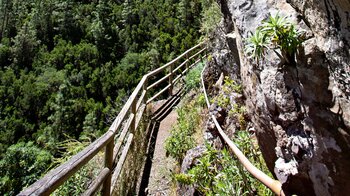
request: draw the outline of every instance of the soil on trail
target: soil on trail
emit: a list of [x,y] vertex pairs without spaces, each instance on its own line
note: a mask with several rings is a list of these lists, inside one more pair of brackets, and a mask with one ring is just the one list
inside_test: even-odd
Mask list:
[[169,115],[163,119],[160,123],[159,129],[156,141],[154,153],[148,187],[148,195],[156,196],[167,195],[176,195],[171,177],[173,170],[176,165],[176,161],[171,157],[166,155],[165,143],[166,139],[170,136],[170,131],[173,125],[175,125],[177,121],[177,114],[174,108]]

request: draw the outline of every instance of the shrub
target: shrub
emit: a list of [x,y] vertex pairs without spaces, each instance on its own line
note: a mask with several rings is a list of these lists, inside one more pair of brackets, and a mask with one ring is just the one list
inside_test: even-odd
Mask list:
[[[223,150],[217,150],[208,144],[207,145],[207,149],[200,159],[199,157],[196,165],[189,170],[187,174],[176,174],[174,179],[183,184],[193,184],[196,189],[204,195],[272,195],[272,192],[260,182],[254,178],[244,169],[240,162],[225,149]],[[265,165],[260,153],[257,152],[256,148],[251,141],[249,135],[246,131],[240,131],[236,136],[235,142],[245,155],[250,158],[253,164],[261,167],[265,173],[269,173]]]
[[225,93],[229,93],[233,91],[234,92],[241,94],[243,91],[242,86],[235,81],[231,79],[227,76],[226,76],[224,80],[223,90]]
[[213,98],[213,102],[216,102],[220,107],[225,108],[229,110],[231,107],[233,108],[234,106],[231,106],[231,102],[230,97],[231,93],[234,92],[240,94],[242,94],[243,90],[241,85],[236,83],[235,81],[226,76],[224,80],[224,83],[222,87],[222,90],[217,96]]
[[202,18],[200,32],[204,33],[207,37],[210,37],[212,33],[218,26],[222,17],[222,13],[221,13],[219,5],[214,0],[209,7],[202,12]]
[[178,161],[181,162],[185,155],[187,151],[195,146],[195,142],[192,136],[199,121],[198,112],[193,103],[191,104],[185,105],[177,109],[178,115],[178,122],[171,131],[171,136],[167,138],[165,146],[167,153]]
[[167,138],[166,143],[166,149],[167,153],[178,161],[181,162],[183,159],[187,151],[195,146],[195,142],[193,138],[188,131],[183,130],[174,128],[171,132],[171,137]]
[[202,94],[198,96],[197,100],[197,104],[202,107],[205,107],[206,105],[206,100],[204,94]]
[[168,155],[173,156],[171,157],[175,158],[180,164],[183,159],[187,151],[195,146],[195,142],[194,135],[198,129],[201,121],[200,112],[203,104],[205,104],[205,101],[198,102],[201,100],[205,100],[203,96],[197,95],[193,99],[189,100],[188,98],[184,101],[182,106],[177,109],[178,116],[177,120],[177,124],[173,127],[171,131],[171,135],[166,139],[165,146]]
[[199,63],[198,65],[189,71],[185,78],[185,86],[186,90],[195,89],[193,88],[198,88],[200,87],[201,79],[201,73],[204,67],[204,63]]
[[26,142],[20,142],[14,145],[13,145],[8,148],[4,157],[0,162],[0,191],[1,195],[16,195],[24,187],[28,186],[38,180],[41,176],[47,169],[50,164],[52,159],[52,155],[47,151],[41,149],[32,142],[24,143]]

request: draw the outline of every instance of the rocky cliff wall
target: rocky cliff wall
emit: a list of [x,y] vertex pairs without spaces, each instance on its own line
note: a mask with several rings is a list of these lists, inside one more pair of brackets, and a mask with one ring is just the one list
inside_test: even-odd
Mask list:
[[[262,151],[269,168],[282,183],[285,191],[289,193],[301,195],[343,195],[350,192],[350,67],[350,0],[219,0],[225,18],[223,22],[225,27],[220,36],[219,43],[214,43],[213,52],[213,58],[220,69],[234,71],[235,78],[240,79],[244,88],[247,108],[254,124]],[[266,18],[277,13],[286,16],[296,24],[298,29],[305,31],[306,40],[299,49],[296,59],[296,66],[281,66],[280,60],[274,52],[269,51],[264,61],[258,64],[249,59],[244,51],[247,36]],[[225,66],[234,67],[230,69],[222,68]]]

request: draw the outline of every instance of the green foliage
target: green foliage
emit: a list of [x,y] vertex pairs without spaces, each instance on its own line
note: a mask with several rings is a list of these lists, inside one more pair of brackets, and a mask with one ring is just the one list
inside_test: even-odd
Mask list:
[[7,38],[3,38],[0,43],[0,67],[4,66],[9,64],[10,60],[11,51],[9,45],[10,47],[10,40]]
[[257,29],[248,39],[248,43],[246,47],[246,53],[250,54],[250,57],[255,59],[258,60],[261,58],[263,58],[269,45],[269,41],[267,38],[266,34],[265,34],[260,30],[262,29]]
[[194,179],[189,175],[181,173],[179,174],[175,174],[174,177],[175,175],[175,180],[180,183],[187,185],[190,185],[194,183]]
[[200,31],[206,35],[208,37],[210,37],[212,33],[218,26],[222,17],[223,17],[219,6],[217,2],[213,1],[212,1],[210,6],[202,12],[202,19]]
[[201,81],[201,73],[204,67],[204,65],[203,63],[199,63],[198,65],[189,71],[185,78],[185,88],[188,90],[194,89],[200,87]]
[[[194,45],[199,38],[200,18],[203,1],[124,1],[113,1],[105,0],[95,1],[35,0],[19,1],[4,0],[0,2],[0,136],[0,160],[6,166],[6,153],[10,147],[22,142],[28,143],[34,140],[36,147],[50,153],[56,158],[68,155],[58,145],[68,139],[92,141],[104,133],[125,102],[127,97],[141,78],[143,74],[162,65]],[[14,186],[12,192],[19,192],[22,187]],[[0,195],[9,194],[7,189],[1,189]],[[24,178],[27,173],[23,171],[18,171],[22,175],[17,178]],[[39,178],[44,172],[40,170],[42,173],[36,173],[35,178]],[[26,168],[17,168],[21,170]]]
[[224,80],[224,85],[223,83],[222,88],[218,95],[217,95],[213,98],[212,102],[216,103],[218,106],[226,110],[227,111],[230,118],[236,119],[236,122],[238,122],[240,126],[240,129],[245,129],[247,124],[246,119],[247,117],[245,107],[236,103],[229,98],[231,97],[238,96],[234,94],[242,94],[243,92],[242,86],[233,80],[226,76]]
[[242,86],[231,79],[227,76],[225,76],[224,83],[222,87],[222,92],[217,95],[213,100],[215,102],[221,107],[225,108],[229,108],[231,103],[230,96],[231,93],[236,93],[241,94],[243,91]]
[[24,23],[24,24],[16,36],[13,40],[14,43],[11,48],[11,52],[13,56],[14,65],[20,66],[18,67],[21,68],[30,68],[33,61],[33,57],[35,56],[31,55],[36,52],[37,46],[38,44],[36,38],[36,32],[32,26],[32,25],[28,23]]
[[[175,175],[175,179],[179,182],[185,184],[192,184],[202,195],[272,195],[272,192],[260,182],[247,172],[237,158],[226,150],[218,150],[207,144],[207,149],[203,155],[196,161],[196,165],[186,173],[179,174]],[[252,141],[253,139],[246,130],[246,112],[245,107],[241,105],[239,100],[231,100],[231,98],[240,97],[237,94],[243,93],[241,85],[238,84],[233,80],[228,77],[225,77],[223,86],[218,95],[213,100],[221,107],[229,111],[229,117],[234,119],[235,124],[239,123],[239,127],[237,126],[232,139],[237,146],[250,161],[264,172],[271,176],[264,162],[262,155],[258,148],[257,144]]]
[[246,120],[247,116],[245,107],[242,105],[237,104],[236,102],[231,100],[230,97],[238,96],[234,94],[242,94],[243,92],[242,86],[231,79],[227,76],[226,76],[224,80],[224,84],[222,85],[222,89],[219,94],[214,97],[213,100],[216,103],[221,107],[227,110],[230,118],[236,119],[236,123],[237,121],[240,126],[240,129],[244,130],[245,129],[247,124]]
[[197,108],[191,106],[195,106],[192,104],[188,104],[190,105],[185,105],[177,109],[178,117],[178,121],[171,131],[171,136],[166,139],[165,148],[168,154],[176,159],[180,163],[184,157],[187,151],[195,146],[195,141],[192,135],[195,131],[196,127],[198,126],[199,120]]
[[238,121],[241,128],[244,129],[247,127],[246,117],[245,116],[245,112],[244,114],[243,112],[239,114],[238,117]]
[[244,106],[236,104],[233,104],[233,105],[230,109],[228,113],[230,118],[236,118],[242,130],[246,129],[247,124],[246,119],[246,114],[247,116],[246,109]]
[[233,80],[231,79],[227,76],[226,75],[224,82],[223,91],[226,92],[231,92],[229,91],[233,92],[238,93],[240,94],[244,92],[243,91],[242,86]]
[[[165,144],[165,148],[168,154],[174,158],[180,163],[181,163],[187,151],[195,146],[195,139],[193,135],[197,130],[200,125],[201,120],[200,114],[201,108],[205,105],[205,101],[204,97],[200,95],[196,95],[193,99],[189,100],[185,99],[184,104],[177,109],[178,116],[177,120],[177,124],[173,127],[171,131],[171,135],[167,138]],[[199,100],[203,100],[200,103]]]
[[[179,182],[185,184],[193,184],[198,191],[205,195],[273,195],[273,193],[260,182],[250,175],[247,171],[243,169],[240,162],[225,149],[223,150],[217,150],[207,144],[207,149],[200,159],[199,157],[196,165],[189,170],[187,174],[176,174],[175,179]],[[249,157],[253,157],[253,164],[261,166],[264,170],[264,172],[269,173],[262,159],[255,159],[255,157],[261,157],[261,154],[258,154],[255,146],[253,146],[248,135],[240,131],[235,141],[244,154]]]
[[51,163],[52,159],[52,155],[47,151],[43,150],[38,147],[32,142],[24,143],[25,142],[20,142],[14,145],[13,145],[8,148],[4,157],[0,162],[0,192],[5,193],[9,195],[13,195],[18,194],[20,190],[24,187],[29,185],[35,182],[40,177],[43,172],[47,171],[47,166]]
[[[274,16],[270,16],[267,21],[264,21],[262,25],[258,27],[256,31],[252,36],[248,38],[248,44],[246,48],[246,52],[258,60],[260,58],[264,57],[266,49],[270,48],[274,50],[278,55],[281,59],[287,61],[287,63],[293,63],[297,49],[302,42],[298,33],[294,25],[287,20],[286,17],[281,17],[278,13]],[[281,52],[281,54],[276,51],[278,48]]]
[[[184,179],[190,184],[194,184],[197,190],[204,195],[246,195],[249,191],[249,187],[245,187],[243,183],[243,177],[240,172],[237,161],[225,150],[221,151],[216,150],[208,144],[207,149],[200,159],[198,159],[198,163],[185,174],[181,174],[183,178],[176,178],[180,180]],[[185,181],[178,181],[182,183]]]
[[206,101],[205,96],[204,94],[200,94],[197,98],[197,101],[198,105],[202,107],[206,107],[206,103],[207,105]]
[[279,48],[281,51],[284,58],[285,56],[286,60],[289,60],[292,56],[294,59],[294,54],[301,43],[301,41],[298,36],[298,34],[295,28],[295,26],[288,21],[287,22],[286,17],[282,17],[277,14],[275,17],[272,16],[271,15],[267,21],[263,23],[262,27],[262,31],[264,31],[265,32],[267,36],[269,36],[272,43],[275,48]]
[[175,130],[177,131],[171,131],[171,137],[167,138],[166,142],[166,146],[165,146],[167,153],[168,154],[174,158],[179,162],[181,162],[183,159],[187,151],[195,146],[195,142],[193,138],[191,137],[189,132],[185,131],[184,132],[180,132],[180,130]]
[[230,105],[230,98],[224,94],[220,94],[214,98],[214,102],[216,102],[219,107],[224,108],[228,108]]
[[[101,168],[103,164],[102,159],[102,155],[98,155],[97,158],[93,158],[87,165],[82,168],[75,174],[71,177],[61,186],[52,194],[54,195],[79,195],[83,193],[87,188],[93,178],[97,175]],[[68,139],[58,144],[58,148],[61,151],[63,156],[60,158],[54,158],[54,165],[58,165],[63,163],[83,149],[90,143],[89,139],[84,139],[80,141],[73,139]]]

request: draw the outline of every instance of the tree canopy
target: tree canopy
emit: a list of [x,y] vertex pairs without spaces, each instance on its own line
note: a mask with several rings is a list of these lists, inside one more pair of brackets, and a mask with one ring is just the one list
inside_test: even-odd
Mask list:
[[130,94],[142,75],[168,61],[195,44],[200,36],[200,18],[203,6],[208,4],[206,0],[127,0],[123,1],[97,0],[82,1],[78,0],[37,0],[1,0],[0,5],[0,164],[0,195],[14,195],[43,175],[52,163],[52,157],[62,156],[56,144],[71,138],[79,140],[88,138],[92,141],[104,133],[110,124],[110,120],[119,111],[126,96]]

